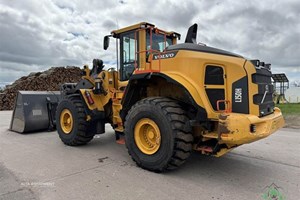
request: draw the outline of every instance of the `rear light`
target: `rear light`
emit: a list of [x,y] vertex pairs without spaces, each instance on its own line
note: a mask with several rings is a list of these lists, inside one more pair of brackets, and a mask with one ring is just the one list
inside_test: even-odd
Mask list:
[[250,126],[250,131],[251,133],[255,133],[256,131],[256,125],[252,124]]
[[260,66],[264,67],[265,65],[265,63],[264,62],[260,62],[259,65]]
[[271,70],[271,64],[267,63],[269,64],[265,64],[265,68],[268,68],[266,69]]

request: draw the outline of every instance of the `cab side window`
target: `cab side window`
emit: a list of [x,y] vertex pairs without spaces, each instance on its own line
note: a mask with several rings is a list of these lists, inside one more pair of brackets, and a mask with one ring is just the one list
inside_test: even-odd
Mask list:
[[[153,52],[158,51],[163,52],[165,48],[171,45],[172,45],[172,38],[167,36],[166,39],[166,45],[165,42],[165,36],[162,34],[157,33],[153,32],[152,33],[152,49],[156,51]],[[148,50],[150,50],[151,47],[150,42],[150,34],[148,30],[146,37],[147,49]]]

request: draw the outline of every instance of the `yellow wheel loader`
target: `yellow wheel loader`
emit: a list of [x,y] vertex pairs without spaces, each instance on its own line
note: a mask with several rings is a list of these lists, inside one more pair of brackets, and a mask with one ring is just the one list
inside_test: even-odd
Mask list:
[[133,160],[141,167],[148,170],[157,172],[174,169],[183,164],[193,149],[201,153],[218,157],[243,144],[250,143],[268,136],[283,126],[284,121],[280,110],[275,107],[272,99],[273,89],[271,82],[271,76],[270,65],[258,60],[249,60],[240,55],[219,49],[196,43],[197,23],[190,27],[184,43],[177,44],[181,34],[162,30],[149,23],[143,22],[138,24],[112,31],[110,35],[104,36],[104,49],[108,49],[110,37],[116,38],[117,64],[117,70],[113,69],[103,70],[103,61],[94,59],[92,71],[85,65],[82,80],[77,84],[66,84],[62,86],[62,99],[57,108],[56,119],[58,135],[65,144],[74,146],[88,143],[95,134],[101,134],[105,132],[105,124],[110,123],[116,132],[125,136],[126,147]]

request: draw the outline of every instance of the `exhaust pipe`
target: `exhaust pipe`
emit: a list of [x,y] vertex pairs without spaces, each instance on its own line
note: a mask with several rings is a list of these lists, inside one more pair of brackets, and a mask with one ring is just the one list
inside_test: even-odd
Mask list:
[[55,130],[55,114],[57,105],[61,98],[60,91],[19,91],[16,100],[10,125],[10,130],[20,133],[29,133],[37,131],[48,130]]
[[197,39],[197,32],[198,26],[196,23],[190,27],[189,28],[186,36],[185,43],[192,43],[197,44],[196,37]]

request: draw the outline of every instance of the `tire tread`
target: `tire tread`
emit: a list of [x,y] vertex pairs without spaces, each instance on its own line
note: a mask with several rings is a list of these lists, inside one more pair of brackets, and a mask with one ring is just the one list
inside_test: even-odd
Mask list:
[[129,148],[127,147],[129,153],[134,161],[142,168],[147,169],[151,171],[160,172],[169,170],[173,170],[177,168],[185,162],[190,155],[192,149],[193,137],[191,133],[191,129],[188,124],[188,118],[185,112],[181,107],[175,100],[163,97],[152,97],[146,98],[141,100],[134,105],[133,106],[126,117],[125,126],[126,130],[126,123],[129,119],[130,113],[134,111],[138,106],[145,104],[149,104],[153,105],[162,110],[171,125],[174,136],[174,146],[172,156],[164,167],[160,169],[152,168],[147,167],[149,166],[143,166],[143,164],[138,162],[131,154]]
[[78,130],[75,137],[70,141],[65,140],[61,135],[60,133],[59,136],[63,142],[64,143],[67,145],[72,146],[77,146],[86,144],[92,140],[93,139],[93,135],[87,135],[88,125],[88,124],[86,121],[86,115],[84,111],[84,106],[80,96],[69,96],[71,97],[67,97],[67,100],[74,105],[75,109],[76,109],[76,113],[78,117]]

